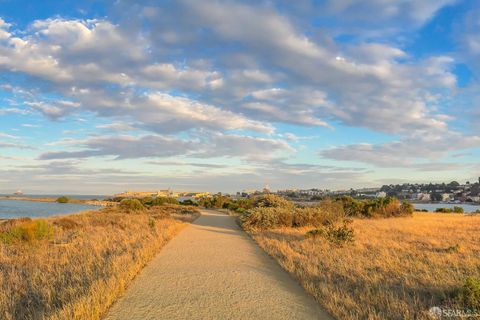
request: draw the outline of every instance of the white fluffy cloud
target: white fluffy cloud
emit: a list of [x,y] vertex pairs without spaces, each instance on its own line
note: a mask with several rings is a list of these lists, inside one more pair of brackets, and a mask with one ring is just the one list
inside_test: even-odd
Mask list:
[[[228,119],[220,129],[239,129],[273,131],[267,125],[246,118],[318,126],[328,126],[331,121],[392,133],[433,128],[446,127],[446,116],[435,111],[436,104],[432,91],[451,90],[455,85],[455,78],[450,71],[452,59],[448,57],[434,57],[419,61],[405,62],[397,59],[409,60],[407,54],[395,47],[377,44],[366,44],[339,46],[325,46],[304,35],[286,18],[270,7],[253,6],[231,2],[222,3],[210,1],[201,2],[182,0],[179,5],[193,31],[206,27],[208,39],[198,37],[195,41],[210,40],[213,45],[213,51],[220,61],[230,53],[222,49],[221,44],[239,43],[238,54],[247,57],[229,65],[216,63],[209,56],[202,60],[192,56],[190,65],[181,62],[180,58],[157,56],[160,44],[140,31],[134,32],[105,20],[71,20],[53,19],[34,21],[26,35],[20,36],[8,33],[0,50],[0,68],[32,75],[55,83],[55,88],[68,100],[82,92],[88,93],[109,85],[119,86],[116,92],[107,94],[120,94],[132,89],[181,91],[201,101],[169,98],[167,93],[149,93],[131,98],[150,107],[130,104],[129,109],[141,109],[133,112],[146,119],[156,118],[163,127],[169,120],[172,127],[190,128],[194,125],[211,129],[223,122],[219,117]],[[73,110],[54,105],[34,102],[35,107],[50,117],[59,117]],[[103,115],[110,114],[101,109],[101,101],[95,103],[92,98],[88,102],[78,101],[83,107]],[[277,90],[276,83],[284,83],[282,90],[276,92],[278,99],[271,95]],[[152,21],[153,34],[165,24],[157,25]],[[178,104],[178,113],[172,106],[172,100]],[[183,59],[190,54],[180,50]],[[206,120],[205,111],[214,121]],[[147,121],[146,127],[153,125]]]
[[[325,168],[280,164],[259,168],[258,163],[272,164],[272,160],[293,155],[300,140],[293,135],[280,135],[283,129],[294,132],[297,126],[330,128],[334,130],[338,125],[365,128],[395,140],[379,144],[353,144],[320,151],[320,155],[325,159],[356,161],[382,167],[399,166],[422,169],[423,161],[437,163],[436,168],[446,167],[439,161],[452,151],[478,147],[478,137],[453,132],[452,125],[456,113],[449,109],[448,100],[459,90],[454,72],[459,54],[412,56],[401,44],[404,33],[424,25],[436,12],[455,1],[370,0],[306,1],[206,1],[180,0],[160,5],[153,0],[137,3],[114,1],[104,18],[95,20],[69,19],[60,17],[35,21],[23,29],[0,19],[0,70],[8,80],[11,75],[18,76],[18,87],[0,87],[11,94],[13,103],[0,109],[0,115],[23,114],[31,118],[39,112],[51,120],[61,121],[84,114],[101,119],[94,122],[90,131],[109,135],[76,136],[75,144],[50,144],[51,149],[40,156],[42,160],[99,157],[123,159],[186,157],[208,159],[223,157],[228,161],[249,161],[257,165],[255,174],[272,174],[275,168],[288,172],[281,179],[291,179],[296,172],[303,177],[322,171],[322,178],[334,176],[332,172],[323,172]],[[474,16],[469,21],[462,43],[473,66],[480,51],[475,31],[478,26]],[[342,17],[342,22],[331,26],[317,26],[314,17]],[[354,34],[355,41],[337,41],[337,36]],[[419,156],[418,145],[423,149]]]

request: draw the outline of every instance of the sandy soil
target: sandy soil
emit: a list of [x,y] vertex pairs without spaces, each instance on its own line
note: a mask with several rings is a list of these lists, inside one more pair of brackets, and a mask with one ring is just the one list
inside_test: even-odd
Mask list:
[[142,319],[331,319],[309,295],[271,258],[264,253],[237,225],[233,217],[211,211],[203,211],[201,217],[165,246],[161,252],[136,278],[124,296],[115,304],[107,315],[105,319],[126,319],[131,320]]

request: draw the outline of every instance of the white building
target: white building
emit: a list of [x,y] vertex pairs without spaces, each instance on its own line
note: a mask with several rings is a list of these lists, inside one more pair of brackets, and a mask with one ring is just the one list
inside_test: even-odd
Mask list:
[[387,196],[386,192],[382,191],[376,193],[376,198],[385,198]]
[[430,201],[431,199],[430,194],[426,193],[418,193],[417,196],[417,200],[420,201]]
[[447,202],[453,200],[453,198],[451,194],[447,193],[443,193],[442,196],[442,200],[443,202]]

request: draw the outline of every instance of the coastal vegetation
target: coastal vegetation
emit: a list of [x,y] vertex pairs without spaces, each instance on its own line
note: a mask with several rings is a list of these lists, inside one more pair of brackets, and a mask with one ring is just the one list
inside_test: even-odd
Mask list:
[[0,224],[0,319],[99,319],[119,296],[139,271],[158,253],[161,248],[185,226],[185,222],[193,220],[198,214],[197,208],[170,204],[158,206],[142,206],[140,210],[137,202],[133,201],[119,206],[67,216],[35,220],[27,218],[8,220]]
[[235,208],[235,203],[226,205],[236,212],[242,207],[240,218],[242,225],[262,248],[298,280],[307,291],[334,316],[341,319],[430,319],[429,308],[436,306],[453,310],[480,310],[480,272],[478,258],[480,254],[480,244],[473,235],[480,233],[480,217],[455,214],[413,213],[413,207],[407,203],[402,203],[393,198],[369,200],[355,200],[348,197],[322,200],[315,207],[299,207],[288,201],[276,196],[269,195],[249,200],[249,205]]
[[437,208],[435,211],[435,212],[440,213],[464,213],[464,209],[463,208],[458,206],[454,206],[453,208]]
[[64,196],[57,198],[56,202],[59,203],[67,203],[69,202],[69,198],[68,198]]

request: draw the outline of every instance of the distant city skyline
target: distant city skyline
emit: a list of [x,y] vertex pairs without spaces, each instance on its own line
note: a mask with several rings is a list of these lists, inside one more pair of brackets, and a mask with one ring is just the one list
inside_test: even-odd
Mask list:
[[269,185],[271,189],[312,188],[344,189],[381,186],[385,184],[466,181],[476,182],[480,173],[480,23],[480,3],[472,0],[379,1],[375,0],[223,1],[61,1],[7,1],[0,6],[0,193],[12,193],[20,189],[29,194],[113,194],[128,190],[156,190],[169,188],[188,191],[232,192]]

